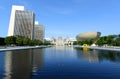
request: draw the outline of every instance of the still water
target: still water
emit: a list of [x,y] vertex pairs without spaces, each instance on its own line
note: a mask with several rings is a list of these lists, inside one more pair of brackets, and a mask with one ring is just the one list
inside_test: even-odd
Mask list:
[[120,52],[110,51],[95,50],[91,50],[86,48],[82,49],[81,48],[65,47],[60,47],[60,46],[58,47],[45,48],[37,49],[22,50],[8,51],[0,52],[0,79],[120,79]]

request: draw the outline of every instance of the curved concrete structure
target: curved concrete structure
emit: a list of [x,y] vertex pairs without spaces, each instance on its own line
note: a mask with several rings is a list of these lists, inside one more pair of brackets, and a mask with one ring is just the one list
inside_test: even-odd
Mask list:
[[86,40],[95,39],[99,37],[100,37],[101,33],[99,32],[83,32],[85,33],[81,33],[76,36],[77,41],[82,40]]

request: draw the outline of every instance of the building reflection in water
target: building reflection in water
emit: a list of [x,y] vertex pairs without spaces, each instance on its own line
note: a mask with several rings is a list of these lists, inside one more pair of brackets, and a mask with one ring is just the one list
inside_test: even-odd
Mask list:
[[[76,54],[73,48],[74,47],[64,46],[57,46],[53,47],[46,49],[44,53],[45,53],[44,55],[46,59],[53,61],[56,60],[57,57],[58,61],[63,61],[67,59],[68,57],[68,59],[71,58],[75,58],[76,56]],[[46,53],[47,52],[49,51],[49,53]]]
[[32,49],[28,50],[20,50],[10,51],[6,51],[5,60],[5,75],[4,79],[31,79],[32,77],[32,71],[33,71],[35,70],[31,70],[35,67],[41,67],[42,63],[43,65],[43,60],[42,49],[37,49],[33,50],[35,49]]
[[98,52],[95,50],[91,50],[87,48],[76,48],[77,52],[77,56],[82,59],[86,60],[90,62],[98,62],[99,60]]
[[43,53],[43,49],[33,49],[33,67],[32,72],[37,72],[37,70],[42,68],[43,67],[44,59]]
[[17,50],[15,51],[6,51],[5,64],[5,78],[3,79],[31,79],[31,75],[32,65],[32,50],[18,50],[20,51]]
[[100,62],[108,60],[108,61],[113,62],[120,62],[120,52],[112,51],[99,50],[84,48],[75,48],[76,50],[77,56],[82,59],[86,60],[90,62]]

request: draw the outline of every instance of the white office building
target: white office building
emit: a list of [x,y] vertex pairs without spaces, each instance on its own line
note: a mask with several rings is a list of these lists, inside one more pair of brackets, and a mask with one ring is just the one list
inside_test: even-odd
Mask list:
[[34,38],[34,16],[35,16],[33,12],[31,11],[29,11],[25,10],[24,6],[14,6],[16,5],[12,6],[12,8],[10,20],[8,34],[8,36],[25,37],[30,38],[32,41]]

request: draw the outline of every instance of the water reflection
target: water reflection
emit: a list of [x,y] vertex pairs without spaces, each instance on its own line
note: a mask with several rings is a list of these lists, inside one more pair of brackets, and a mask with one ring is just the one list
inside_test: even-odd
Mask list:
[[100,51],[99,56],[100,59],[104,61],[104,60],[108,60],[112,62],[120,62],[120,52],[109,51],[103,52],[105,51]]
[[17,51],[19,50],[13,51],[6,51],[5,54],[5,75],[4,79],[32,79],[32,73],[35,72],[43,66],[43,56],[44,58],[43,54],[42,49],[30,49],[28,50],[21,50]]
[[2,79],[4,76],[4,60],[3,62],[5,55],[3,52],[0,52],[0,79]]
[[37,72],[38,69],[42,69],[44,62],[43,49],[34,49],[33,52],[33,70],[32,68],[33,72]]
[[[84,50],[79,48],[74,49],[71,47],[63,47],[57,46],[59,47],[54,47],[45,49],[43,52],[43,56],[44,65],[40,66],[43,67],[39,69],[34,73],[33,74],[33,79],[79,79],[77,78],[84,79],[110,79],[112,73],[112,77],[118,77],[119,77],[120,79],[119,74],[115,73],[117,72],[117,67],[119,71],[120,70],[119,68],[120,64],[115,64],[110,62],[109,64],[107,61],[107,65],[106,66],[106,62],[102,62],[102,61],[106,61],[107,59],[105,59],[103,54],[102,55],[102,51],[86,49],[87,48],[83,49],[86,51],[82,51]],[[101,60],[101,63],[88,63],[91,62],[100,62]],[[107,53],[109,54],[108,51],[103,51],[103,53]],[[113,52],[112,52],[113,54],[115,53]],[[88,61],[90,62],[85,62]],[[118,78],[114,78],[116,79]]]
[[98,51],[94,50],[91,50],[87,48],[82,48],[84,49],[80,48],[76,48],[77,56],[82,59],[86,60],[90,62],[96,62],[100,61],[98,54]]
[[90,62],[100,62],[105,61],[116,62],[120,62],[120,52],[114,51],[109,51],[97,50],[85,48],[75,48],[76,50],[77,56],[82,59],[86,60]]
[[[120,79],[119,72],[120,74],[120,52],[107,51],[97,50],[93,50],[85,48],[83,49],[79,48],[67,47],[62,47],[58,46],[60,47],[55,47],[40,49],[19,50],[15,51],[8,51],[0,53],[0,67],[1,71],[0,76],[2,76],[0,79],[75,79],[79,78],[84,79],[97,79],[99,78],[104,79],[109,79],[113,77],[115,79]],[[102,62],[100,63],[88,63],[90,62]],[[112,62],[118,62],[117,64]]]
[[89,48],[85,47],[83,48],[83,52],[87,53],[88,51],[89,53]]
[[20,51],[16,50],[18,51],[6,51],[5,60],[5,78],[3,79],[31,79],[31,75],[32,65],[32,50],[18,50]]
[[76,58],[76,54],[74,50],[73,51],[73,47],[61,46],[56,46],[54,47],[50,47],[52,48],[45,49],[44,53],[45,59],[47,59],[49,61],[56,61],[54,60],[59,61],[63,60],[64,61],[68,58]]

